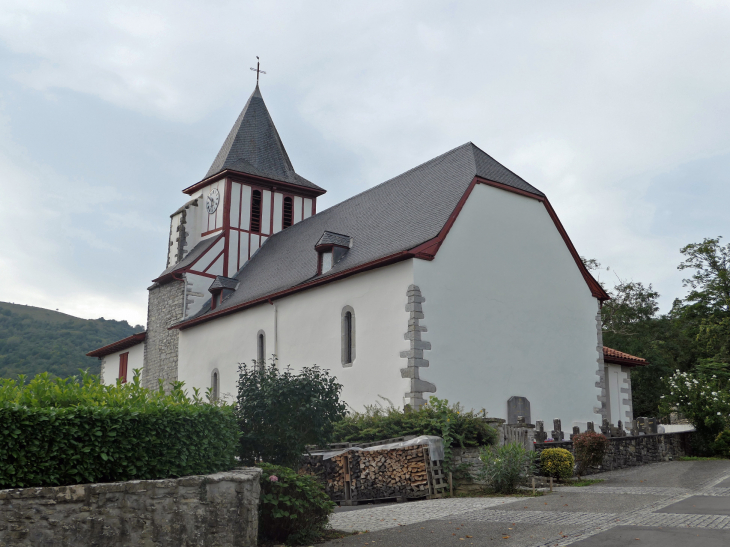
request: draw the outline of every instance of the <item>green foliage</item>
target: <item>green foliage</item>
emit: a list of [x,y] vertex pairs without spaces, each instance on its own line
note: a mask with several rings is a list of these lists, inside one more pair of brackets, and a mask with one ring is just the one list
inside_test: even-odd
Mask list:
[[494,444],[496,440],[496,431],[488,425],[472,411],[466,412],[458,403],[450,406],[447,400],[442,400],[432,396],[427,404],[417,411],[402,411],[391,404],[387,407],[380,405],[367,406],[364,413],[351,413],[335,425],[334,442],[370,442],[408,435],[433,435],[443,437],[446,455],[446,466],[450,466],[450,455],[452,447],[457,443],[462,447],[474,447]]
[[328,523],[328,517],[336,506],[325,493],[321,484],[312,476],[298,474],[290,468],[265,463],[257,464],[263,471],[261,478],[261,502],[259,508],[259,535],[265,540],[285,542],[289,545],[297,545],[314,542],[321,538]]
[[726,458],[730,458],[730,429],[725,429],[718,434],[715,440],[714,447],[715,451],[720,455]]
[[80,377],[50,379],[48,374],[38,375],[26,385],[24,376],[17,380],[0,380],[0,488],[7,488],[164,478],[216,472],[236,467],[235,453],[239,434],[233,406],[203,403],[197,391],[188,399],[181,383],[174,384],[171,393],[165,394],[163,389],[152,391],[140,387],[138,370],[133,381],[125,384],[103,385],[96,376],[84,374]]
[[540,455],[541,468],[544,474],[559,479],[567,479],[573,476],[573,472],[575,461],[574,457],[568,450],[561,448],[550,448],[542,451]]
[[483,447],[480,452],[480,459],[484,466],[480,473],[480,479],[488,483],[498,493],[510,494],[516,490],[517,485],[534,472],[534,466],[532,454],[519,443],[509,443],[499,447]]
[[140,326],[132,327],[125,321],[106,320],[102,318],[93,320],[85,320],[50,310],[0,302],[0,377],[13,378],[20,373],[30,377],[43,372],[48,372],[57,377],[70,377],[80,369],[86,369],[93,373],[100,371],[98,358],[86,357],[87,352],[145,330]]
[[322,445],[331,442],[335,422],[345,415],[346,405],[339,398],[343,386],[327,371],[316,366],[303,368],[297,375],[288,368],[280,372],[273,357],[270,364],[259,366],[254,362],[253,366],[239,365],[238,396],[237,414],[241,433],[239,455],[244,463],[249,465],[259,461],[296,466],[307,445]]
[[[660,378],[672,375],[675,370],[686,372],[701,372],[708,376],[715,375],[727,383],[730,377],[730,245],[720,245],[721,237],[704,239],[701,243],[692,243],[680,249],[684,259],[677,268],[691,273],[683,282],[683,286],[689,288],[689,292],[683,299],[676,299],[669,314],[657,315],[657,294],[649,284],[621,281],[609,292],[612,299],[604,303],[602,311],[604,345],[647,359],[649,365],[633,369],[631,375],[634,416],[656,416],[660,414],[660,397],[665,386]],[[596,260],[583,260],[593,270],[601,268]]]
[[715,452],[714,444],[717,437],[722,431],[730,426],[730,393],[727,389],[726,383],[715,375],[709,376],[696,372],[681,372],[677,370],[674,374],[664,379],[664,386],[661,409],[665,414],[675,410],[681,413],[693,424],[697,432],[693,436],[693,448],[701,455],[711,455]]
[[578,476],[582,476],[589,467],[597,467],[601,465],[609,444],[608,441],[604,435],[591,431],[587,431],[583,433],[573,436],[573,445],[577,460],[578,466],[577,465]]

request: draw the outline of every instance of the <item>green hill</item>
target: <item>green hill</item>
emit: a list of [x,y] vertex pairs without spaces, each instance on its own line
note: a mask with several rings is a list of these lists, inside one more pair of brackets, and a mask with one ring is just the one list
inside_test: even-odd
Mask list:
[[90,320],[78,318],[55,311],[29,306],[0,302],[0,377],[7,378],[22,374],[32,377],[41,372],[48,372],[56,376],[63,377],[78,374],[79,369],[86,369],[95,374],[99,373],[99,362],[97,358],[85,357],[87,352],[144,330],[142,326],[133,327],[125,321],[107,320],[103,318]]

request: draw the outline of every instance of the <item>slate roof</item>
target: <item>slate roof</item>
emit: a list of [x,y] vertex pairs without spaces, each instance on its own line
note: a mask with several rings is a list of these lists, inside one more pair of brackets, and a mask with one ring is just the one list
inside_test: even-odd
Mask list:
[[213,282],[210,286],[208,290],[212,292],[219,289],[227,289],[234,290],[238,284],[238,280],[222,276],[217,276]]
[[[241,282],[237,290],[220,306],[216,308],[215,313],[291,288],[319,277],[324,278],[415,247],[437,236],[476,175],[481,177],[540,196],[544,194],[507,169],[473,144],[469,142],[383,183],[300,222],[270,237],[234,277]],[[325,232],[352,236],[352,247],[332,269],[317,277],[317,254],[314,248]],[[209,306],[205,307],[189,321],[211,312]]]
[[349,236],[341,234],[325,231],[322,236],[317,243],[316,246],[317,247],[321,245],[334,245],[349,248],[351,239]]
[[317,190],[323,189],[297,174],[293,167],[265,104],[257,84],[256,88],[248,100],[203,180],[227,169],[262,177],[282,181]]
[[604,362],[630,365],[645,365],[649,364],[645,359],[604,346],[603,345]]
[[206,239],[202,240],[190,251],[188,253],[182,260],[177,263],[172,265],[164,270],[154,281],[155,281],[167,275],[183,269],[190,265],[208,250],[220,237],[220,235],[214,235]]

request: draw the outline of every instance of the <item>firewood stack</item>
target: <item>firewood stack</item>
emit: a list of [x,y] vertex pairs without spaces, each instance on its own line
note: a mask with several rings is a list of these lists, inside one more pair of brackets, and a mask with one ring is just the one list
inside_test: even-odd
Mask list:
[[431,462],[427,448],[421,445],[377,451],[365,451],[351,450],[327,460],[322,460],[321,456],[313,455],[304,457],[302,471],[319,476],[325,486],[325,491],[336,501],[359,501],[392,498],[418,498],[430,495],[427,462]]

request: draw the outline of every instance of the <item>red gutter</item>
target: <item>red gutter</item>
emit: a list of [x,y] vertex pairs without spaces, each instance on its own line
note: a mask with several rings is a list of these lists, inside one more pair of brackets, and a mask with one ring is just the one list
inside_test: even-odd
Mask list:
[[99,357],[99,358],[136,345],[142,342],[146,339],[146,332],[138,333],[98,349],[97,349],[85,354],[90,357]]
[[269,303],[273,300],[337,280],[345,278],[362,272],[381,267],[414,257],[413,251],[402,251],[397,253],[363,264],[354,268],[325,277],[309,281],[297,286],[274,293],[212,313],[207,314],[198,318],[169,327],[169,330],[178,329],[183,330],[196,325],[209,321],[213,319],[249,308],[262,303]]

